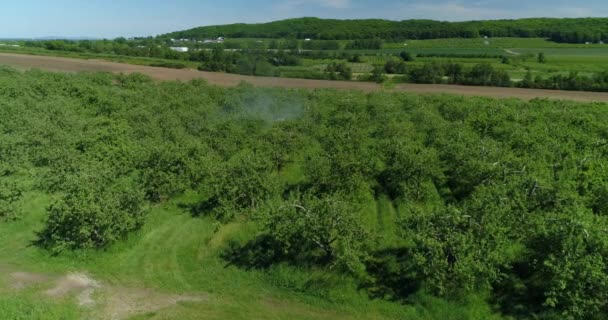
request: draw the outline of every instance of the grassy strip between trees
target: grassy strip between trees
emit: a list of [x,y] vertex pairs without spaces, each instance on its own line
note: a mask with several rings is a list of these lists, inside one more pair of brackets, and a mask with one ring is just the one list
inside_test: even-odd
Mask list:
[[[46,265],[106,266],[106,276],[140,281],[169,290],[204,290],[253,303],[263,295],[293,299],[327,310],[359,310],[361,314],[345,313],[353,318],[363,318],[364,308],[377,318],[464,319],[514,318],[531,319],[605,319],[608,312],[608,206],[608,172],[605,166],[608,153],[608,115],[604,104],[581,104],[565,102],[503,100],[402,94],[266,89],[244,85],[234,88],[211,87],[201,81],[156,83],[141,75],[22,73],[6,68],[0,70],[0,201],[2,205],[0,228],[7,236],[1,252],[13,252],[16,264],[29,260],[28,255],[43,256]],[[38,246],[17,254],[27,243],[18,239],[32,239]],[[295,316],[302,319],[325,318],[324,313]],[[49,198],[36,207],[27,197]],[[114,259],[127,258],[120,266],[107,265]],[[163,252],[146,253],[153,247],[165,248]],[[167,265],[176,273],[165,274]],[[233,282],[218,280],[227,275]]]

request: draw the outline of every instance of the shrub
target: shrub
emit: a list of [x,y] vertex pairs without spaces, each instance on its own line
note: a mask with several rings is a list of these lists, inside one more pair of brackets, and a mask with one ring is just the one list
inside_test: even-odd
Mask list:
[[352,70],[344,63],[339,63],[333,62],[326,67],[326,71],[325,72],[327,73],[330,80],[350,80],[352,77]]
[[351,271],[358,271],[361,266],[361,259],[364,253],[363,246],[365,235],[357,215],[357,210],[341,196],[333,195],[322,197],[317,197],[311,194],[305,194],[292,201],[288,201],[271,211],[265,223],[266,234],[282,246],[284,253],[309,256],[314,259],[315,251],[319,252],[317,257],[322,262],[339,264]]
[[405,74],[406,72],[406,64],[403,62],[399,62],[392,60],[390,60],[385,64],[384,69],[387,74]]
[[0,220],[12,220],[16,219],[19,215],[19,211],[15,204],[22,198],[22,190],[14,183],[1,182],[0,185]]
[[414,56],[410,53],[406,51],[402,51],[399,55],[403,61],[408,62],[413,61],[415,60]]
[[227,221],[232,219],[239,214],[243,214],[260,207],[271,195],[275,194],[277,185],[272,175],[273,163],[266,155],[246,150],[236,155],[224,165],[216,169],[214,173],[215,178],[208,182],[208,187],[212,195],[202,206],[212,210],[214,215],[220,220]]
[[177,69],[184,69],[188,67],[185,64],[176,62],[161,62],[157,63],[154,63],[149,66],[158,67],[168,68]]
[[89,182],[82,178],[73,182],[70,189],[63,196],[48,207],[48,218],[44,228],[39,234],[38,244],[59,253],[66,249],[102,248],[124,237],[130,232],[139,228],[143,225],[146,214],[143,193],[132,183],[124,181],[108,186],[107,181],[100,181],[96,178]]

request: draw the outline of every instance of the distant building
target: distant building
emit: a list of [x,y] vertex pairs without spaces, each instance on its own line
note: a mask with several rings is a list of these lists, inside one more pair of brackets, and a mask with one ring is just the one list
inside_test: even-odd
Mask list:
[[[212,39],[207,39],[203,41],[202,42],[202,43],[206,44],[223,43],[225,38],[223,37],[218,37],[218,38],[214,40]],[[198,41],[200,42],[202,41]]]
[[178,52],[188,52],[189,50],[189,48],[187,47],[170,47],[171,50]]
[[305,41],[311,41],[311,39],[310,38],[306,38]]

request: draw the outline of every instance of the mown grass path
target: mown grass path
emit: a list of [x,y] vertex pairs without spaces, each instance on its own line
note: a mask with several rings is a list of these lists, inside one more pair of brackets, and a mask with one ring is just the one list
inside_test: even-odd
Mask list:
[[[47,206],[53,197],[30,192],[26,197],[25,216],[19,221],[0,224],[0,306],[12,305],[0,311],[0,319],[43,319],[47,320],[96,319],[325,319],[393,319],[372,307],[368,312],[363,312],[367,307],[340,306],[304,295],[300,296],[272,285],[263,271],[247,271],[229,266],[218,255],[231,234],[247,232],[247,227],[236,223],[217,228],[210,219],[193,218],[174,202],[153,208],[144,228],[126,240],[104,251],[90,251],[55,255],[31,245],[36,231],[41,228]],[[88,306],[79,306],[79,295],[89,288],[85,286],[57,297],[46,294],[61,281],[69,281],[73,275],[85,275],[100,284],[92,295],[94,302]],[[27,284],[18,290],[11,286],[11,275],[20,273],[44,280]]]

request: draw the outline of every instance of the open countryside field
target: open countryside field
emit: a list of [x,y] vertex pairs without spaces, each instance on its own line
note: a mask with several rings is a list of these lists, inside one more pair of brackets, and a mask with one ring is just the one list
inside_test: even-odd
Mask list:
[[[534,79],[546,79],[556,76],[567,76],[573,73],[581,76],[592,77],[598,73],[608,71],[608,44],[579,44],[557,43],[541,38],[472,38],[461,38],[418,40],[406,40],[398,42],[385,42],[380,49],[348,49],[349,41],[314,40],[315,48],[332,48],[326,43],[334,43],[340,49],[302,50],[302,54],[332,55],[345,56],[329,58],[323,56],[314,58],[304,56],[296,66],[279,66],[256,75],[277,76],[292,78],[325,78],[327,66],[333,63],[344,63],[353,71],[352,79],[367,78],[376,66],[384,67],[388,61],[400,62],[399,53],[406,51],[415,57],[414,61],[407,62],[408,70],[419,68],[430,63],[455,63],[469,69],[481,64],[489,64],[496,70],[505,71],[516,84],[521,82],[528,73]],[[148,44],[140,45],[135,42],[129,46],[138,46],[132,56],[126,56],[118,51],[99,49],[98,53],[88,52],[84,49],[73,46],[46,46],[52,50],[34,46],[35,42],[18,42],[21,47],[0,46],[0,52],[6,52],[48,55],[89,59],[99,59],[132,64],[154,66],[173,66],[181,68],[196,68],[200,66],[199,58],[176,53],[164,58],[147,57],[154,46]],[[211,52],[219,46],[233,49],[226,50],[262,50],[276,53],[278,48],[292,40],[280,39],[227,39],[225,44],[202,44],[192,41],[177,41],[170,45],[188,47],[195,56],[197,52]],[[397,73],[397,77],[387,77],[394,82],[411,82]],[[360,62],[353,62],[346,58],[361,54]],[[546,60],[540,64],[536,58],[541,52],[546,56]],[[245,70],[231,73],[252,73]],[[305,47],[306,42],[299,41],[300,45]],[[287,53],[295,49],[286,49]]]
[[[204,72],[193,70],[181,70],[126,64],[97,60],[92,60],[0,53],[0,65],[6,65],[22,70],[37,69],[61,72],[105,72],[130,74],[131,73],[141,73],[149,76],[157,80],[173,80],[188,81],[196,79],[203,79],[212,84],[223,86],[235,86],[244,81],[257,86],[292,88],[321,89],[330,89],[377,91],[385,88],[381,85],[365,82],[315,80],[244,76],[221,73]],[[528,89],[445,85],[403,84],[399,84],[389,89],[400,91],[425,94],[449,94],[469,96],[482,96],[500,98],[512,97],[527,100],[541,98],[565,100],[596,102],[608,102],[608,93]]]
[[[64,6],[32,1],[13,2],[0,25],[0,52],[0,320],[608,320],[608,46],[608,18],[536,18],[464,21],[297,18],[269,22],[197,26],[198,21],[225,20],[231,15],[262,21],[271,16],[321,12],[327,16],[364,16],[378,9],[374,1],[277,1],[276,11],[257,10],[273,2],[239,0],[209,4],[193,1],[115,2],[91,0],[81,6]],[[429,6],[428,15],[453,11],[455,20],[471,14],[516,13],[520,7],[561,17],[570,7],[464,0]],[[381,10],[411,14],[399,1],[387,1]],[[608,12],[608,4],[593,3],[593,12]],[[171,25],[193,25],[188,30],[165,30]],[[411,1],[417,11],[428,4]]]
[[[601,259],[608,251],[602,236],[607,223],[601,196],[605,190],[604,160],[607,111],[604,104],[585,104],[567,101],[496,99],[382,92],[257,88],[249,85],[218,87],[201,82],[155,82],[146,77],[93,73],[22,72],[0,68],[1,150],[0,165],[0,319],[52,320],[347,319],[510,320],[530,311],[595,315],[595,307],[569,311],[575,299],[538,310],[539,292],[581,295],[603,307],[605,291],[593,289],[595,277],[604,277]],[[562,273],[545,271],[548,264],[580,269],[586,287],[580,288],[578,280],[567,281],[567,288],[556,284]],[[562,231],[566,224],[582,242],[570,247]],[[460,269],[449,268],[445,249],[458,256]],[[512,266],[534,262],[528,274],[516,272]],[[458,291],[465,297],[457,299],[441,298]],[[538,246],[537,236],[554,246]],[[512,289],[511,280],[526,284]],[[552,165],[563,160],[564,167]]]
[[484,48],[488,49],[492,48],[496,49],[513,48],[546,49],[571,49],[575,48],[586,49],[608,49],[608,44],[597,44],[599,43],[585,44],[557,43],[543,38],[517,38],[513,37],[505,38],[487,38],[482,37],[478,38],[456,38],[440,39],[418,40],[406,40],[398,42],[389,42],[384,44],[382,48],[391,49],[402,49],[406,48],[417,49],[426,48],[424,49],[445,48],[464,48],[469,49],[476,48],[480,49]]

